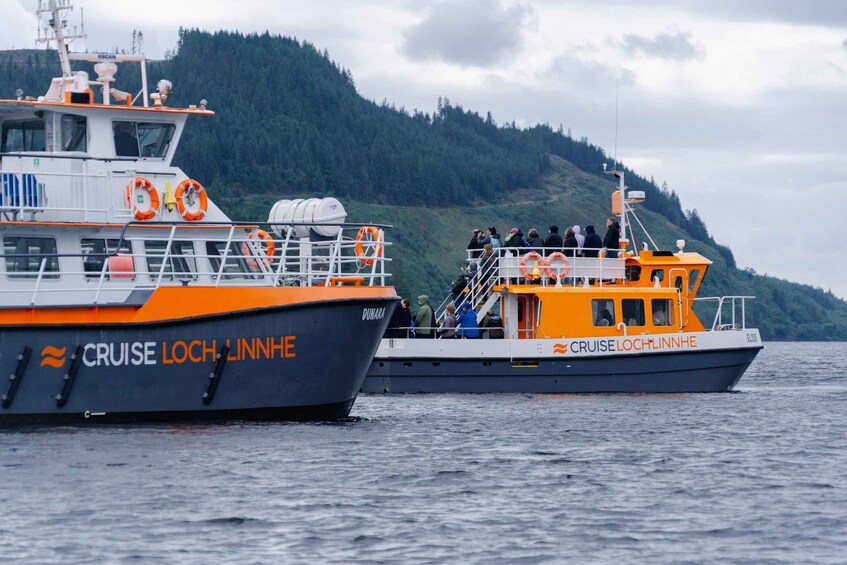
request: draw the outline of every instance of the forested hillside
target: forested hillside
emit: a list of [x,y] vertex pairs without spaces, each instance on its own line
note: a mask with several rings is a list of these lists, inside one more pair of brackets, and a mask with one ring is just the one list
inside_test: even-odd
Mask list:
[[[264,216],[275,199],[297,195],[335,195],[342,199],[358,220],[392,222],[399,226],[392,236],[398,287],[403,294],[442,294],[457,269],[470,229],[494,224],[504,231],[512,226],[545,228],[550,224],[593,223],[599,227],[609,210],[610,182],[602,175],[603,165],[614,165],[601,149],[582,139],[574,139],[565,128],[540,125],[523,130],[439,98],[431,113],[366,100],[357,93],[352,73],[310,44],[279,36],[182,31],[172,58],[149,63],[148,75],[153,85],[161,77],[174,81],[173,105],[188,105],[204,98],[218,115],[190,122],[175,163],[202,182],[234,218],[244,219],[250,211]],[[676,192],[627,170],[628,187],[647,192],[643,215],[657,243],[668,245],[679,237],[715,261],[701,294],[755,294],[758,298],[749,306],[750,320],[758,324],[767,339],[847,339],[847,303],[822,290],[757,275],[737,268],[731,250],[716,243],[695,211],[684,211]],[[41,94],[59,69],[54,52],[25,50],[0,52],[0,97],[11,98],[18,87],[31,95]],[[117,88],[137,92],[141,83],[133,67],[123,65],[118,74]]]

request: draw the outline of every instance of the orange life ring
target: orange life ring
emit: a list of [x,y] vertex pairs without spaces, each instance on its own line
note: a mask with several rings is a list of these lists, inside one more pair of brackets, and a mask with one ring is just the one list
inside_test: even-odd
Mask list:
[[[158,192],[149,179],[142,177],[135,177],[127,184],[125,192],[127,204],[137,220],[146,221],[155,217],[158,213],[160,202]],[[143,190],[149,194],[150,202],[149,207],[143,209],[136,204],[144,204],[145,199],[142,192],[133,203],[133,197],[136,190]]]
[[355,252],[361,264],[365,266],[370,266],[374,264],[375,258],[382,256],[383,251],[383,247],[380,241],[380,229],[374,226],[363,226],[359,229],[355,239]]
[[[203,218],[208,208],[208,197],[205,188],[198,182],[192,179],[186,179],[179,183],[175,192],[176,207],[179,214],[188,221],[197,221]],[[186,201],[187,198],[189,202],[187,206]],[[196,197],[196,201],[192,200]]]
[[523,256],[520,262],[520,275],[527,280],[533,280],[537,278],[533,273],[534,269],[527,269],[527,264],[530,259],[540,264],[543,264],[543,259],[539,253],[532,251]]
[[[266,259],[263,260],[266,266],[270,267],[270,262],[274,255],[276,247],[272,236],[265,231],[260,229],[256,230],[256,232],[258,239],[265,244],[265,251]],[[242,245],[242,254],[246,257],[248,257],[248,264],[252,270],[256,271],[259,270],[257,262],[252,257],[252,253],[246,241]],[[248,235],[248,239],[252,239],[253,235],[253,231]]]
[[[545,276],[559,280],[566,277],[569,270],[569,262],[566,256],[560,252],[555,252],[544,259],[543,268]],[[554,268],[552,264],[554,260],[559,260],[562,265],[561,269]]]

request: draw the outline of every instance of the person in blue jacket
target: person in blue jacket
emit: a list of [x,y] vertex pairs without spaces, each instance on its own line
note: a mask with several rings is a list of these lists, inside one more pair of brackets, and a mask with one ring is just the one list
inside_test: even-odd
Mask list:
[[476,339],[480,338],[480,331],[478,326],[476,313],[469,303],[466,302],[461,305],[460,310],[457,316],[457,322],[459,326],[458,331],[458,336],[467,339]]

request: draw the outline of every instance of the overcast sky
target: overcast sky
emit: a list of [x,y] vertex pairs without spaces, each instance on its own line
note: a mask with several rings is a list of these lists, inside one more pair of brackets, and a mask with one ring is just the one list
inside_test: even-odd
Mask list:
[[[732,248],[741,267],[829,289],[847,299],[847,270],[841,260],[847,247],[840,235],[847,230],[847,77],[847,0],[542,0],[528,3],[502,0],[435,1],[413,0],[336,0],[146,1],[122,3],[100,0],[73,0],[78,10],[83,5],[89,41],[81,46],[94,50],[130,46],[132,29],[144,31],[147,56],[158,57],[175,44],[178,26],[278,33],[308,40],[351,69],[361,94],[408,108],[434,111],[438,95],[481,113],[491,111],[498,122],[561,124],[613,153],[615,141],[615,83],[621,83],[617,156],[628,166],[677,190],[685,208],[697,208],[716,240]],[[35,34],[35,0],[0,0],[0,48],[32,47]],[[213,92],[203,94],[214,107]]]

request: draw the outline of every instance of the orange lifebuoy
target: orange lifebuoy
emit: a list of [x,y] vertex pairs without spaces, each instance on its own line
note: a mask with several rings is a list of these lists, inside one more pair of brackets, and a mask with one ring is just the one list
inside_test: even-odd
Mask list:
[[[127,184],[125,192],[127,204],[137,220],[144,221],[150,220],[157,215],[160,203],[158,192],[149,179],[142,177],[135,177]],[[148,208],[142,208],[139,204],[145,204],[144,192],[149,195],[150,202]],[[134,203],[132,198],[137,190],[145,191],[140,193]]]
[[[259,229],[255,232],[260,242],[264,242],[266,259],[263,260],[265,265],[269,266],[275,252],[276,247],[272,237],[268,232]],[[248,258],[252,257],[252,253],[246,241],[242,245],[242,254]],[[251,269],[255,271],[258,270],[258,263],[253,259],[248,259],[248,263]],[[252,232],[248,235],[248,239],[252,239],[253,234]]]
[[188,221],[197,221],[203,218],[208,208],[208,197],[205,188],[198,182],[192,179],[186,179],[179,183],[175,192],[176,207],[179,214]]
[[[560,252],[555,252],[544,259],[543,268],[545,275],[558,280],[565,278],[569,270],[569,262],[566,256]],[[559,269],[553,267],[553,260],[557,260],[561,262],[562,267]]]
[[356,237],[355,252],[361,264],[365,266],[369,266],[373,265],[375,258],[382,256],[383,248],[380,238],[381,230],[374,226],[362,226],[358,231]]
[[533,280],[539,277],[532,272],[535,271],[535,264],[532,270],[526,268],[529,260],[533,260],[537,264],[543,264],[543,259],[539,253],[532,251],[523,256],[520,262],[520,275],[527,280]]

